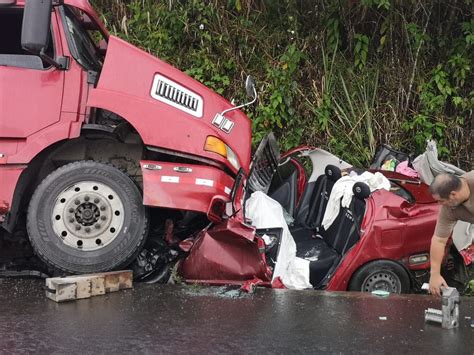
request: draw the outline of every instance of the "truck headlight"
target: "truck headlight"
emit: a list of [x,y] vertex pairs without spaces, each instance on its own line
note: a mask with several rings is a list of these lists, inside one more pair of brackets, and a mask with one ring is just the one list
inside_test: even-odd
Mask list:
[[235,169],[238,170],[240,169],[240,166],[237,155],[233,152],[234,151],[227,146],[227,158],[228,160]]
[[205,143],[204,150],[216,153],[226,158],[235,169],[238,170],[240,169],[240,166],[238,158],[234,151],[228,146],[220,139],[216,137],[212,136],[208,136]]

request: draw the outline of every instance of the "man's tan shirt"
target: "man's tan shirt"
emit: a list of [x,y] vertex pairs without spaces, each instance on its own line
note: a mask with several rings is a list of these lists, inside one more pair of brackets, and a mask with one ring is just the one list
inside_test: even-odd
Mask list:
[[438,219],[435,230],[434,235],[443,238],[449,237],[455,225],[458,220],[474,223],[474,170],[461,176],[468,184],[470,191],[470,198],[462,204],[456,207],[452,207],[442,206],[440,210]]

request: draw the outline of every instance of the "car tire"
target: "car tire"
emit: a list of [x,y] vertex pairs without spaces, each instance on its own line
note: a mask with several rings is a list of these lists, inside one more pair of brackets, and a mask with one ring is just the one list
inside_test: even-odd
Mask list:
[[408,293],[410,290],[410,278],[404,267],[397,263],[389,260],[378,260],[368,263],[355,272],[350,282],[349,287],[349,291],[370,292],[377,290],[383,290],[392,293]]
[[37,254],[45,263],[60,271],[76,274],[109,271],[127,266],[136,256],[144,245],[148,232],[148,222],[147,211],[142,202],[142,195],[138,187],[128,175],[111,165],[90,161],[78,161],[60,167],[45,178],[36,189],[29,204],[27,219],[27,230],[32,246]]

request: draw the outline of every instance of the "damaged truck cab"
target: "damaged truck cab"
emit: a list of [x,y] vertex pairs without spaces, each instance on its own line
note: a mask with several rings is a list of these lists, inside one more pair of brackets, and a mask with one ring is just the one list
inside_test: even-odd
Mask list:
[[251,122],[245,114],[222,97],[172,66],[120,39],[109,34],[87,0],[42,1],[0,0],[0,27],[2,35],[0,39],[0,224],[9,232],[26,218],[27,231],[33,247],[42,260],[55,269],[71,273],[104,271],[124,266],[131,262],[144,244],[149,230],[149,207],[163,208],[164,213],[171,211],[189,211],[218,221],[226,203],[230,202],[230,193],[239,170],[248,173],[251,153]]

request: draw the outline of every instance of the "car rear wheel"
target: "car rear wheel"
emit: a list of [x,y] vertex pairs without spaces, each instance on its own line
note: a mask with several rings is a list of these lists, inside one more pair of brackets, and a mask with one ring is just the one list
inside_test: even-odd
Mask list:
[[409,292],[410,288],[410,280],[408,274],[402,266],[390,260],[378,260],[365,265],[356,272],[352,278],[349,287],[349,291],[370,292],[377,290],[381,290],[399,294]]
[[79,161],[62,166],[45,178],[37,188],[30,202],[27,221],[28,234],[33,247],[40,258],[54,268],[70,273],[88,273],[106,271],[126,266],[134,259],[144,243],[148,232],[148,220],[146,210],[142,203],[142,197],[140,191],[129,176],[111,165],[90,161]]

